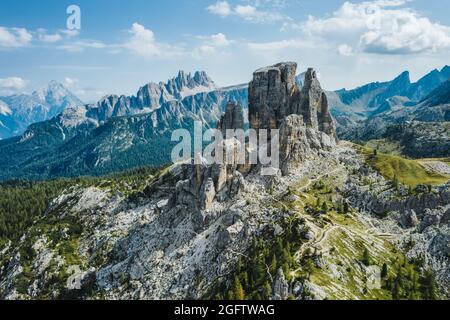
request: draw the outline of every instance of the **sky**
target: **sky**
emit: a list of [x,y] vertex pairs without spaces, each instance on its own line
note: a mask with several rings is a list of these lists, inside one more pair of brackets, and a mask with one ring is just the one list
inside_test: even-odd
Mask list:
[[[352,88],[369,82],[390,80],[405,70],[410,70],[413,82],[434,68],[439,69],[450,62],[450,20],[448,0],[369,0],[365,1],[311,0],[175,0],[156,1],[140,0],[126,1],[122,0],[0,0],[0,95],[30,92],[54,80],[61,82],[86,102],[93,102],[107,94],[135,94],[145,83],[164,81],[175,76],[180,69],[190,73],[204,69],[218,85],[225,86],[248,82],[257,68],[283,61],[297,61],[300,71],[313,66],[318,72],[322,85],[329,90]],[[80,14],[72,10],[74,5],[78,7]]]

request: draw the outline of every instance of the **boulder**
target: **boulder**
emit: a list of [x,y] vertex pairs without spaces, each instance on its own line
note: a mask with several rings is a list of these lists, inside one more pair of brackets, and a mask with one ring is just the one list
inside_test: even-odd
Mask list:
[[287,300],[287,299],[289,295],[289,285],[287,281],[283,272],[282,268],[278,268],[277,274],[274,280],[273,291],[273,300]]

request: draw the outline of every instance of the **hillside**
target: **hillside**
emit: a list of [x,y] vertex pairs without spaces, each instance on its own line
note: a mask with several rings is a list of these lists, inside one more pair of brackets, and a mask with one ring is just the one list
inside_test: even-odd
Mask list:
[[[0,208],[5,211],[0,217],[0,299],[260,299],[368,299],[431,299],[447,298],[449,294],[450,257],[448,247],[450,224],[450,184],[437,180],[437,175],[418,168],[421,163],[396,156],[381,154],[370,157],[370,151],[347,142],[338,142],[325,95],[314,70],[308,68],[302,88],[298,86],[294,78],[297,65],[291,61],[256,70],[249,86],[249,114],[251,127],[258,131],[274,125],[280,130],[280,165],[279,169],[260,164],[239,164],[229,158],[222,164],[188,160],[157,170],[145,169],[119,176],[50,181],[41,183],[11,182],[0,187]],[[222,130],[243,127],[243,113],[240,104],[230,103],[218,124]],[[227,139],[217,147],[233,153],[240,144],[233,139]],[[262,174],[272,168],[273,175]]]

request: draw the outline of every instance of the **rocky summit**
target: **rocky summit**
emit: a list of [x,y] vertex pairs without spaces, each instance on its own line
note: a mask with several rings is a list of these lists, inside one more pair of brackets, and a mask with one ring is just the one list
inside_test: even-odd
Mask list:
[[[237,165],[233,157],[222,164],[209,164],[201,158],[173,164],[153,172],[135,172],[116,177],[80,179],[55,186],[55,181],[46,182],[37,190],[46,190],[41,211],[30,213],[27,224],[15,224],[13,218],[7,231],[8,237],[0,239],[0,298],[7,299],[252,299],[374,299],[439,299],[450,295],[449,216],[449,165],[445,159],[429,161],[427,168],[414,160],[392,156],[336,139],[335,126],[328,108],[328,100],[313,69],[307,69],[301,89],[295,77],[297,64],[288,62],[256,70],[249,86],[249,123],[252,130],[279,129],[281,166],[274,176],[261,175],[262,165]],[[243,128],[245,120],[241,105],[230,99],[217,125],[222,130]],[[226,151],[244,147],[234,138],[224,140],[221,146]],[[18,184],[16,198],[33,196],[29,186]],[[246,139],[245,151],[250,148]]]
[[286,62],[257,70],[254,74],[253,79],[249,86],[249,117],[252,128],[259,129],[270,129],[279,128],[283,120],[289,115],[294,114],[301,115],[305,124],[309,127],[324,132],[329,135],[336,137],[334,124],[329,110],[327,97],[320,85],[315,71],[311,67],[304,75],[303,87],[300,89],[297,84],[295,76],[297,68],[297,64],[293,62]]
[[255,71],[253,78],[249,85],[249,118],[250,126],[255,129],[280,129],[280,143],[282,167],[282,172],[287,173],[291,164],[300,162],[308,157],[313,153],[317,154],[324,150],[328,150],[337,143],[336,132],[334,123],[328,107],[328,101],[325,93],[321,87],[314,69],[309,68],[305,74],[302,88],[299,88],[295,77],[297,64],[293,62],[281,63]]

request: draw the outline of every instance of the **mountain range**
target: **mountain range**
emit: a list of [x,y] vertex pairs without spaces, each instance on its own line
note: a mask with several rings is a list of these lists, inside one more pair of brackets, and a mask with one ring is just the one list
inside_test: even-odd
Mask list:
[[408,71],[404,72],[391,81],[385,82],[375,82],[350,90],[342,89],[335,92],[327,92],[332,103],[335,116],[344,115],[352,116],[356,119],[361,119],[368,118],[391,109],[387,101],[394,97],[403,97],[404,103],[410,103],[419,102],[431,93],[444,82],[450,79],[450,67],[446,66],[439,71],[437,68],[421,78],[413,84],[410,79],[410,75]]
[[[279,129],[279,165],[250,163],[253,147],[250,141],[244,141],[245,163],[237,163],[238,157],[226,157],[222,163],[210,163],[201,157],[199,162],[185,160],[154,170],[146,168],[104,177],[82,177],[35,182],[11,181],[0,183],[0,299],[13,300],[59,299],[116,300],[196,300],[428,300],[449,299],[450,290],[450,159],[408,159],[337,139],[327,97],[313,68],[307,70],[299,87],[295,78],[297,63],[283,62],[254,71],[247,96],[249,127],[255,130]],[[75,161],[77,154],[92,169],[116,163],[121,155],[123,165],[144,160],[148,153],[162,153],[169,148],[163,138],[170,127],[184,126],[193,119],[212,119],[224,101],[227,105],[216,126],[223,130],[244,128],[245,124],[243,109],[239,102],[228,102],[248,90],[246,86],[242,88],[218,89],[164,102],[149,113],[113,117],[103,123],[87,111],[98,110],[100,105],[72,109],[72,119],[82,119],[94,127],[69,138],[56,128],[67,115],[67,111],[52,120],[31,126],[28,135],[10,143],[10,147],[29,146],[20,152],[30,153],[30,160],[16,164],[29,172],[56,175],[84,163]],[[237,154],[243,145],[234,138],[225,137],[220,145],[223,154]],[[33,144],[52,142],[51,135],[58,137],[51,148],[53,156],[42,153],[33,156]],[[440,87],[424,101],[428,106],[446,101],[444,90]],[[31,171],[45,168],[46,163],[56,171]],[[448,122],[440,122],[438,127],[445,132]],[[135,97],[123,97],[120,101],[137,101]],[[96,165],[98,153],[103,161]]]
[[[73,94],[56,82],[51,82],[47,89],[38,91],[29,96],[23,95],[0,98],[0,124],[23,123],[8,126],[8,132],[21,132],[27,123],[46,120],[31,124],[23,134],[0,142],[0,151],[4,156],[4,160],[0,165],[0,179],[21,178],[42,179],[62,176],[99,175],[145,165],[161,166],[169,162],[171,143],[171,130],[177,128],[191,128],[194,120],[202,121],[206,127],[214,127],[224,111],[228,101],[235,101],[244,107],[245,122],[248,117],[248,84],[220,88],[204,71],[191,74],[180,70],[177,76],[165,82],[149,83],[143,86],[132,96],[107,95],[95,104],[83,105]],[[429,122],[436,121],[448,121],[449,114],[448,109],[450,67],[446,66],[440,70],[433,70],[415,83],[411,82],[409,73],[405,72],[389,82],[375,82],[350,90],[343,89],[334,92],[326,91],[331,112],[336,120],[338,136],[342,139],[357,141],[381,138],[389,126],[412,120]],[[299,87],[303,86],[305,73],[301,73],[294,79]],[[27,118],[25,110],[31,111]],[[23,101],[22,107],[17,106]]]
[[47,120],[59,114],[67,108],[84,104],[81,100],[61,84],[55,81],[51,81],[47,87],[37,90],[30,94],[19,94],[10,96],[0,97],[0,139],[21,135],[31,124]]
[[196,120],[202,121],[207,126],[214,126],[220,118],[226,104],[231,100],[247,105],[247,85],[241,85],[219,89],[205,72],[197,72],[193,75],[180,71],[176,77],[164,83],[150,83],[140,88],[135,96],[124,96],[110,95],[103,97],[97,104],[71,106],[66,108],[61,113],[49,120],[31,125],[23,135],[13,138],[0,141],[0,152],[5,155],[1,168],[1,179],[23,177],[36,179],[61,176],[93,175],[104,174],[146,164],[157,166],[168,163],[170,159],[170,146],[175,144],[171,140],[171,129],[192,127],[192,122]]

